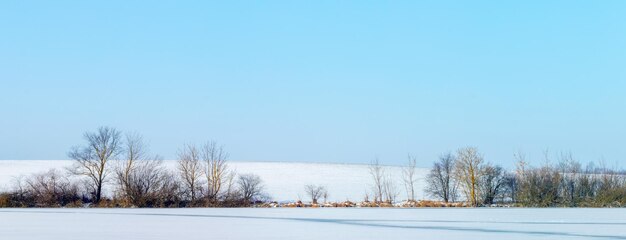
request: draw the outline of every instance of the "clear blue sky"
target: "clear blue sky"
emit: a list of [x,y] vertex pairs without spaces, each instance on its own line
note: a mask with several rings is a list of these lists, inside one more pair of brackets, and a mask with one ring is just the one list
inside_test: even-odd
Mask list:
[[365,163],[377,156],[386,164],[404,163],[407,152],[416,155],[422,166],[427,166],[441,153],[469,145],[478,147],[489,161],[511,166],[513,153],[519,150],[525,151],[533,162],[541,162],[541,150],[570,151],[581,161],[604,159],[608,163],[626,165],[626,1],[456,1],[259,1],[212,3],[200,1],[3,1],[0,5],[0,159],[64,159],[71,146],[82,143],[82,133],[104,125],[142,133],[150,142],[152,151],[172,160],[181,145],[213,139],[225,145],[234,160],[342,162]]

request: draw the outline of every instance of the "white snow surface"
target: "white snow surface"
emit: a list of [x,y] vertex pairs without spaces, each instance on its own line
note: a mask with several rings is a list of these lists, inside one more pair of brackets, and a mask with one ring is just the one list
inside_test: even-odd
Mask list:
[[260,209],[249,208],[229,209],[197,209],[0,209],[0,238],[15,240],[61,239],[66,240],[142,239],[161,240],[182,239],[186,240],[205,239],[296,239],[335,240],[356,239],[361,240],[378,239],[507,239],[511,240],[556,239],[626,239],[626,209],[507,209],[503,208],[449,209],[437,208],[433,209],[343,208],[290,209],[284,208]]
[[[272,199],[278,201],[284,201],[307,200],[307,196],[304,191],[304,186],[308,184],[324,185],[329,193],[329,201],[362,201],[366,192],[371,190],[371,178],[369,174],[368,165],[362,164],[307,163],[285,162],[252,162],[230,161],[229,168],[239,173],[253,173],[259,175],[264,182],[265,189]],[[71,160],[0,160],[0,190],[9,190],[16,177],[42,172],[54,168],[62,171],[73,164]],[[398,166],[385,166],[386,172],[393,180],[399,193],[399,200],[407,199],[401,173],[402,169]],[[424,179],[429,169],[417,168],[416,199],[428,199],[423,190],[425,185]],[[176,170],[176,160],[165,160],[164,165],[171,170]],[[108,186],[109,191],[113,186]]]

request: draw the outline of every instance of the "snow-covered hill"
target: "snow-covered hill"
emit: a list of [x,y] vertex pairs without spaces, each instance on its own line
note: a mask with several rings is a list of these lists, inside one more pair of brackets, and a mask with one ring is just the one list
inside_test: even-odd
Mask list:
[[[371,179],[367,165],[357,164],[306,163],[286,162],[246,162],[230,161],[229,166],[238,173],[253,173],[258,175],[262,178],[267,191],[274,200],[281,201],[290,201],[307,198],[304,192],[304,186],[308,184],[323,185],[327,187],[330,201],[342,201],[346,200],[359,201],[363,199],[365,192],[370,190]],[[46,171],[52,168],[63,169],[73,163],[67,160],[0,160],[0,189],[5,190],[10,186],[12,180],[17,176]],[[394,181],[401,198],[405,200],[406,196],[401,177],[401,168],[396,166],[386,166],[386,172]],[[425,199],[423,191],[424,184],[423,177],[427,174],[428,169],[417,169],[418,180],[417,189],[417,199]],[[176,161],[163,161],[169,169],[176,170]]]

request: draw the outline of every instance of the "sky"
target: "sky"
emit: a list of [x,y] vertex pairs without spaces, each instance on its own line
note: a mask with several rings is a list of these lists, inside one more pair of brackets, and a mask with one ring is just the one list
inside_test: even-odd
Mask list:
[[213,140],[225,146],[233,161],[277,161],[367,163],[378,157],[383,164],[402,165],[409,153],[417,157],[419,166],[429,166],[439,155],[467,146],[477,147],[488,162],[514,167],[514,152],[524,152],[531,163],[542,163],[544,149],[555,155],[570,151],[580,162],[600,161],[626,167],[626,1],[216,1],[7,1],[0,2],[0,159],[66,159],[70,147],[84,144],[83,133],[105,126],[142,134],[153,152],[174,160],[181,146]]

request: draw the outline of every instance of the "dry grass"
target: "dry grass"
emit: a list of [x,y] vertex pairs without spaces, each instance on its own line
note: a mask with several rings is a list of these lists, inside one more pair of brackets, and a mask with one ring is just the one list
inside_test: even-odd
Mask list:
[[337,202],[330,202],[319,204],[304,203],[300,201],[287,203],[265,203],[254,206],[256,207],[267,207],[265,208],[273,207],[296,208],[347,208],[351,207],[374,208],[451,208],[470,207],[467,203],[460,202],[452,203],[448,203],[437,201],[422,200],[420,201],[406,201],[401,203],[379,202],[375,202],[365,201],[356,203],[351,201]]

